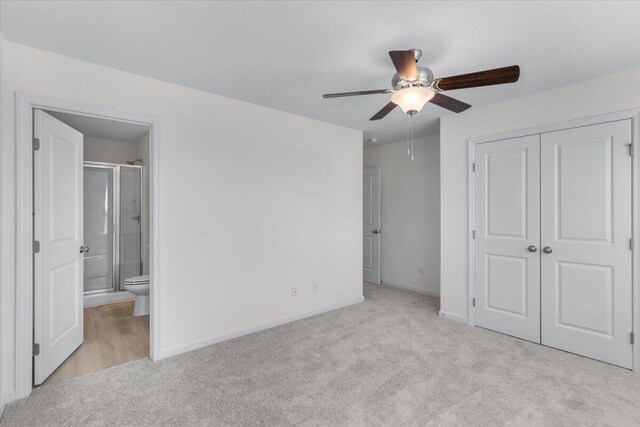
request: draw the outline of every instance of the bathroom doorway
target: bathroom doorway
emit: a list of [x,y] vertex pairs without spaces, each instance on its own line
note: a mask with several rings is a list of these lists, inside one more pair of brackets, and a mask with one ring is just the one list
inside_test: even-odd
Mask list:
[[[16,341],[17,398],[28,396],[33,385],[62,380],[136,359],[153,356],[154,333],[152,308],[155,304],[150,279],[158,276],[152,260],[157,257],[157,235],[158,185],[152,177],[157,176],[157,119],[144,115],[23,93],[18,95],[18,166],[18,183],[23,190],[18,193],[18,293]],[[85,173],[89,184],[99,165],[112,169],[102,184],[101,215],[84,211]],[[123,154],[122,135],[133,130],[139,133],[135,155],[122,160],[90,157],[98,150],[108,155]],[[85,217],[88,228],[102,222],[102,228],[85,232]],[[136,225],[115,222],[126,216]],[[137,309],[141,298],[146,314]],[[91,133],[109,132],[109,138]],[[125,256],[120,259],[113,251],[118,250]],[[114,144],[106,144],[105,139],[113,139]],[[102,286],[110,281],[111,287]]]

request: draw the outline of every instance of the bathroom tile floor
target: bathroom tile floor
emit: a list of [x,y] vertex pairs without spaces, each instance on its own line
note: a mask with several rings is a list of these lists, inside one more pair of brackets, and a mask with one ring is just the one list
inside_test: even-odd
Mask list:
[[84,309],[84,343],[57,369],[52,374],[43,384],[50,384],[114,366],[135,360],[149,357],[149,316],[132,316],[134,301],[128,301],[119,303],[87,308]]

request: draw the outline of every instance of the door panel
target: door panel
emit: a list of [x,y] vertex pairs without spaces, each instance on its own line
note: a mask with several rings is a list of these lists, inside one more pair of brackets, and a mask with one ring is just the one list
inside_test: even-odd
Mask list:
[[141,186],[142,172],[140,168],[120,166],[120,244],[119,253],[120,275],[119,279],[120,289],[124,289],[124,281],[129,278],[142,275],[141,229],[141,195]]
[[84,243],[90,248],[89,252],[84,254],[84,292],[116,291],[114,256],[114,173],[115,167],[103,166],[87,166],[83,168],[84,188]]
[[474,175],[475,183],[475,260],[476,306],[475,313],[477,325],[535,342],[540,342],[540,308],[539,291],[540,287],[539,252],[530,252],[527,248],[531,245],[537,246],[540,238],[539,221],[539,135],[492,142],[478,145],[475,152],[476,171]]
[[366,282],[380,284],[380,168],[371,168],[369,169],[364,169],[363,180],[363,277]]
[[541,253],[542,305],[542,343],[551,346],[629,368],[632,362],[632,348],[629,337],[632,330],[632,253],[630,249],[632,205],[631,170],[631,159],[628,146],[631,142],[631,120],[624,120],[543,134],[541,142],[541,246],[550,248],[552,253]]
[[40,344],[40,354],[34,357],[34,384],[41,384],[83,341],[83,266],[82,255],[79,250],[83,243],[83,185],[83,135],[40,110],[34,110],[34,137],[40,139],[40,149],[34,152],[34,239],[40,242],[40,252],[34,255],[34,341]]

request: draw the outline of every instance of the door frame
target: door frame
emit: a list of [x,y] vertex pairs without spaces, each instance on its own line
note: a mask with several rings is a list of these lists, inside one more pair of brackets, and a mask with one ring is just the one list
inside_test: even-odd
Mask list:
[[160,192],[159,119],[155,116],[77,101],[19,91],[16,95],[16,265],[15,366],[16,400],[28,396],[32,390],[33,377],[32,373],[33,313],[33,255],[32,251],[33,233],[33,165],[32,161],[33,115],[34,109],[41,109],[144,125],[149,127],[149,145],[150,157],[149,174],[151,180],[149,194],[150,236],[150,273],[153,286],[150,291],[151,306],[150,323],[150,359],[157,360],[160,356],[160,278],[160,233],[159,198]]
[[468,162],[467,173],[467,254],[468,260],[467,281],[468,285],[467,294],[467,323],[471,326],[475,326],[475,309],[473,302],[475,295],[475,245],[473,233],[475,228],[474,218],[475,214],[475,182],[474,177],[475,149],[476,145],[484,143],[563,130],[621,120],[630,119],[632,124],[632,149],[634,154],[632,160],[632,238],[635,243],[632,259],[632,328],[635,338],[632,348],[632,371],[640,374],[640,246],[640,224],[639,220],[640,206],[640,162],[639,141],[640,127],[640,108],[598,115],[589,117],[489,135],[467,139],[467,158]]

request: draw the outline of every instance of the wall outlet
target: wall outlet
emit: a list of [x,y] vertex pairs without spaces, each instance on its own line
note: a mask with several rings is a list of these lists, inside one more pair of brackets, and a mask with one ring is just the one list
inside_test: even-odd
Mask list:
[[291,291],[291,295],[293,296],[297,296],[298,295],[298,291],[297,287],[292,287]]

